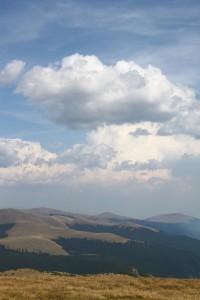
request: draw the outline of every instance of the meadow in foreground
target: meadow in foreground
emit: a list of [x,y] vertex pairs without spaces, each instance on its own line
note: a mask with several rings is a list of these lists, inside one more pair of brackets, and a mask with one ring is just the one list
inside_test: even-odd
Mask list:
[[161,300],[168,299],[178,300],[189,299],[200,299],[200,280],[192,279],[183,280],[179,279],[144,278],[134,278],[129,276],[109,274],[105,275],[72,276],[60,273],[56,274],[46,273],[39,273],[38,271],[28,270],[9,271],[0,273],[0,300],[6,300],[11,299],[15,300],[28,299],[49,300],[68,299],[72,300],[79,299],[79,300],[86,299],[134,299],[132,300],[147,299]]

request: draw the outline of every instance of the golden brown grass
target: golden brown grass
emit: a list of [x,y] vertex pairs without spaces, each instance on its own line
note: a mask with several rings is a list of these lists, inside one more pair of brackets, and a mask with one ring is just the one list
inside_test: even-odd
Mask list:
[[178,300],[188,299],[195,300],[200,299],[200,280],[189,279],[187,280],[171,279],[149,278],[137,278],[121,275],[114,275],[110,274],[106,275],[80,276],[70,276],[60,273],[56,274],[44,273],[40,273],[32,270],[19,270],[0,273],[0,300],[19,300],[23,299],[54,300],[68,299],[73,300],[81,300],[85,299],[90,300],[117,299],[133,299],[137,300],[142,299],[163,300],[167,299]]

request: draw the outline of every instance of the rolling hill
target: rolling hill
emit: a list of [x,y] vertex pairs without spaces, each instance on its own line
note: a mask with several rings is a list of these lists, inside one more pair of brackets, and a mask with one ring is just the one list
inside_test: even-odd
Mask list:
[[[103,240],[119,242],[124,242],[127,240],[119,236],[113,234],[105,233],[80,232],[76,230],[70,228],[68,225],[73,219],[63,215],[52,215],[45,214],[45,216],[34,215],[27,212],[23,212],[15,209],[1,209],[0,212],[1,235],[6,235],[0,239],[0,244],[4,245],[11,249],[18,249],[39,252],[43,252],[51,254],[60,255],[65,255],[69,254],[65,251],[56,243],[53,240],[59,237],[70,238],[86,238],[98,240]],[[10,228],[5,227],[6,223]]]
[[[81,274],[91,273],[108,272],[127,273],[129,269],[136,268],[140,274],[167,277],[196,277],[200,278],[200,241],[196,239],[184,235],[182,230],[181,235],[177,235],[176,230],[181,229],[184,223],[186,227],[200,220],[198,219],[178,214],[159,216],[144,220],[139,220],[108,213],[92,216],[77,214],[46,208],[38,208],[29,210],[3,209],[0,210],[0,259],[4,262],[1,266],[2,270],[7,270],[14,267],[19,268],[29,267],[41,270],[50,270],[62,271]],[[164,230],[166,225],[167,230]]]

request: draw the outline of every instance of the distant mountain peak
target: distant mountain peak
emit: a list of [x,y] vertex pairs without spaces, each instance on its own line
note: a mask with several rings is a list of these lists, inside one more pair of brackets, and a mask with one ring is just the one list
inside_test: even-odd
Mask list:
[[161,223],[187,223],[196,218],[186,215],[179,213],[173,213],[169,214],[164,214],[151,217],[145,220],[147,221]]

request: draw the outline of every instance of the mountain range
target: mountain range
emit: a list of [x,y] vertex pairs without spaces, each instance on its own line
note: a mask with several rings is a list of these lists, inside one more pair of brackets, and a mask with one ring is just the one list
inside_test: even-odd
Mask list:
[[91,273],[108,272],[126,273],[134,269],[140,274],[145,276],[149,275],[153,276],[172,277],[196,277],[200,278],[200,219],[180,214],[169,214],[152,217],[145,220],[140,220],[110,213],[104,213],[92,216],[67,212],[48,208],[34,208],[25,210],[7,209],[0,209],[0,257],[3,262],[0,266],[0,270],[7,270],[11,268],[26,267],[32,267],[39,270],[47,270],[62,271],[81,274]]

